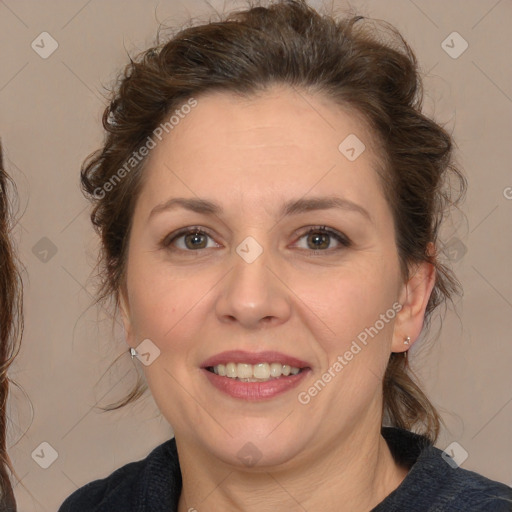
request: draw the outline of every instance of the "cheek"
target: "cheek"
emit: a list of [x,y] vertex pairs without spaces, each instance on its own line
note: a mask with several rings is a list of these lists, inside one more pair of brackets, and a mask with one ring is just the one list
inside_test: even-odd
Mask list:
[[186,312],[191,310],[193,304],[199,300],[197,296],[199,291],[192,283],[184,283],[180,280],[172,279],[169,275],[165,276],[143,271],[137,274],[133,273],[128,285],[132,325],[137,339],[149,338],[159,346],[167,339],[181,340],[181,336],[177,336],[181,328],[181,324],[185,324]]
[[[334,272],[302,289],[302,297],[304,301],[325,323],[330,334],[325,341],[329,340],[333,348],[340,348],[354,339],[362,332],[376,323],[382,314],[389,310],[397,299],[396,275],[397,269],[382,265],[370,260],[363,264]],[[386,333],[390,328],[394,314],[394,310],[385,317],[384,325],[378,321],[379,332]]]
[[379,388],[390,356],[394,321],[398,308],[395,280],[391,270],[375,264],[371,267],[366,267],[363,272],[340,274],[338,281],[326,285],[322,295],[317,291],[311,292],[310,301],[315,304],[314,311],[329,328],[326,335],[316,337],[325,366],[322,371],[335,374],[333,392],[329,399],[337,403],[339,399],[344,403],[364,405],[365,401],[372,400]]
[[133,343],[137,344],[146,339],[150,339],[158,348],[160,352],[152,364],[144,367],[145,376],[153,397],[159,408],[171,424],[179,427],[182,422],[194,422],[194,417],[201,418],[204,412],[190,397],[188,387],[195,365],[197,356],[192,349],[197,348],[201,325],[200,318],[206,315],[201,298],[205,295],[204,285],[201,289],[198,284],[207,282],[204,278],[192,277],[186,279],[173,277],[171,272],[161,272],[158,267],[145,264],[137,264],[134,258],[132,268],[128,270],[128,287],[133,334],[136,338]]
[[202,345],[205,320],[212,315],[213,304],[209,292],[213,292],[221,276],[209,269],[193,272],[185,271],[157,262],[145,260],[143,252],[135,254],[128,269],[128,293],[130,304],[130,311],[133,334],[136,338],[133,343],[139,343],[148,337],[160,350],[159,365],[145,367],[148,375],[163,364],[179,373],[198,365],[196,350]]

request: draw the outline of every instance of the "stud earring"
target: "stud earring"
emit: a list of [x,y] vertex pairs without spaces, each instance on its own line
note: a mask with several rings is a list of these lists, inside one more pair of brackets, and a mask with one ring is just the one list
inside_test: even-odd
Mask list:
[[410,343],[411,338],[408,335],[407,337],[404,341],[405,346],[406,345],[409,345]]
[[129,350],[130,354],[132,359],[138,355],[137,351],[133,348],[131,347]]

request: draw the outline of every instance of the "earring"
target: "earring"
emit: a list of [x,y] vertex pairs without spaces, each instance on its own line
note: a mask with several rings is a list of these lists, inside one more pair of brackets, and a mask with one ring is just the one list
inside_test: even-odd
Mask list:
[[131,347],[129,350],[130,354],[132,359],[138,355],[137,351],[133,348]]
[[[405,346],[406,345],[409,345],[410,343],[411,338],[408,336],[407,336],[404,341]],[[406,350],[403,352],[404,358],[407,358],[407,354],[408,350]]]

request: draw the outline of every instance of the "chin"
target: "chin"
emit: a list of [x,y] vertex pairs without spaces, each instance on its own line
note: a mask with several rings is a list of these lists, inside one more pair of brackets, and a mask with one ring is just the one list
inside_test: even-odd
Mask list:
[[226,464],[240,469],[245,467],[250,471],[266,471],[285,465],[302,453],[309,443],[307,438],[312,436],[305,436],[303,425],[292,432],[287,426],[285,431],[278,432],[276,427],[282,419],[276,422],[266,422],[264,427],[260,424],[258,429],[243,429],[239,435],[231,430],[232,438],[227,434],[220,439],[209,437],[202,443],[205,449],[215,458],[220,460]]

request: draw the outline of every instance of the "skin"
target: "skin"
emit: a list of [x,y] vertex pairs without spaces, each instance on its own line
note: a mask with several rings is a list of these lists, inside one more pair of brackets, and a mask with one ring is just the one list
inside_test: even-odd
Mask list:
[[[128,344],[135,347],[148,337],[161,353],[144,371],[154,399],[175,433],[183,479],[179,512],[190,510],[309,510],[338,511],[370,510],[401,483],[408,470],[396,464],[381,434],[382,380],[390,353],[408,350],[421,331],[427,302],[434,283],[434,268],[428,263],[417,265],[406,283],[400,273],[392,215],[375,170],[380,158],[361,119],[325,97],[276,85],[263,95],[244,99],[218,91],[197,97],[198,105],[152,150],[145,171],[145,182],[135,209],[120,303]],[[210,384],[200,367],[207,358],[231,348],[250,351],[277,350],[309,362],[311,372],[299,387],[266,401],[249,402],[224,395]],[[297,394],[308,389],[349,347],[358,334],[375,323],[396,301],[403,308],[306,406],[298,402]],[[336,209],[312,211],[279,218],[277,212],[286,200],[336,194],[365,208],[372,220],[356,212]],[[225,211],[220,215],[205,215],[181,209],[162,211],[150,217],[151,209],[173,197],[201,197],[219,202]],[[367,149],[352,163],[337,148],[349,134],[356,134]],[[347,248],[331,236],[319,241],[304,233],[313,226],[326,226],[347,236],[353,243]],[[253,263],[247,263],[235,250],[248,235],[253,237],[264,251]],[[208,231],[199,241],[182,236],[166,247],[160,241],[188,225]],[[236,454],[249,442],[256,446],[261,459],[250,468]],[[412,338],[409,346],[403,344],[406,335]]]

